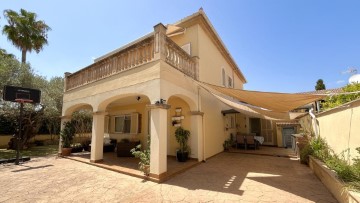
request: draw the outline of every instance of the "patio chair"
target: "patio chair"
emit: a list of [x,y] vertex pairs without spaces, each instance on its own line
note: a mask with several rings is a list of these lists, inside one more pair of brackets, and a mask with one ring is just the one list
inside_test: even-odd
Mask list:
[[236,148],[239,148],[241,146],[245,147],[246,150],[246,144],[245,139],[243,134],[237,133],[236,136]]
[[250,146],[254,148],[255,150],[256,148],[256,143],[253,135],[247,135],[245,136],[246,140],[246,148],[248,148]]

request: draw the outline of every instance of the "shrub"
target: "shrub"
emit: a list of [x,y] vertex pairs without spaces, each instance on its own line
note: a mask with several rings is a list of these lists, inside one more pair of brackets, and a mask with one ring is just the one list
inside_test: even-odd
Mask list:
[[324,139],[323,139],[319,136],[317,137],[313,137],[310,141],[310,145],[312,149],[312,155],[322,161],[326,161],[330,156],[332,152],[332,151]]
[[[347,160],[346,160],[344,155],[347,150],[346,150],[339,154],[335,154],[331,148],[328,145],[325,140],[320,137],[313,137],[305,146],[300,152],[300,157],[301,163],[309,164],[309,154],[320,160],[324,162],[331,170],[335,171],[339,179],[341,179],[350,190],[360,191],[360,157],[353,158],[354,162],[353,165],[348,164]],[[360,155],[360,147],[356,148],[356,149]]]
[[139,166],[139,170],[141,170],[144,174],[144,175],[148,176],[150,171],[149,172],[150,166],[150,136],[148,136],[147,139],[147,149],[141,150],[141,144],[130,150],[130,151],[135,157],[140,159]]
[[[324,110],[336,107],[346,103],[357,99],[360,98],[360,93],[356,93],[358,94],[346,94],[331,96],[327,97],[325,101],[322,104]],[[344,92],[352,92],[359,91],[360,89],[360,83],[355,83],[357,84],[350,84],[342,88]]]
[[314,152],[310,144],[310,143],[306,144],[300,151],[300,161],[303,165],[304,164],[308,165],[309,163],[309,155],[313,155]]

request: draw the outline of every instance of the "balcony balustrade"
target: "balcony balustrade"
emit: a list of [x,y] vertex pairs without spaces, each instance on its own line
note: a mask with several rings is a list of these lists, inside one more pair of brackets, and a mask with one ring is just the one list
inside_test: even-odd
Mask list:
[[[118,51],[117,52],[90,65],[72,74],[66,74],[65,79],[65,91],[71,90],[100,80],[143,65],[159,59],[163,60],[175,68],[187,75],[195,79],[198,77],[196,59],[192,57],[163,33],[155,32],[151,35],[139,41]],[[159,57],[154,56],[156,53],[160,53]]]

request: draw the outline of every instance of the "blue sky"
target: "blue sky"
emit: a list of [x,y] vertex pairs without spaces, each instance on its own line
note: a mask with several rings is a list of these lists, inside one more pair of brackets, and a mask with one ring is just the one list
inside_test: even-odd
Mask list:
[[[294,0],[250,0],[218,1],[212,0],[196,1],[192,0],[170,1],[124,1],[54,0],[50,1],[36,0],[2,0],[0,6],[1,13],[5,9],[12,9],[17,11],[21,8],[37,13],[39,19],[43,20],[53,29],[48,33],[49,43],[40,54],[33,53],[29,54],[27,60],[38,73],[49,78],[53,76],[62,76],[64,72],[73,72],[92,63],[93,59],[113,50],[153,30],[153,26],[160,22],[164,24],[172,23],[197,11],[202,7],[248,81],[244,88],[250,90],[286,92],[300,92],[313,90],[317,79],[322,78],[328,88],[334,88],[346,85],[350,75],[341,73],[351,67],[360,68],[360,1]],[[4,35],[0,35],[0,47],[21,58],[20,51],[14,48]],[[0,30],[6,22],[1,14],[0,24]]]

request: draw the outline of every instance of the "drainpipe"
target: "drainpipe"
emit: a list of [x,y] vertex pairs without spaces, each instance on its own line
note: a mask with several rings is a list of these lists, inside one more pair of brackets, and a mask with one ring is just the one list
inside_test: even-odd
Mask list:
[[315,133],[315,136],[318,137],[319,135],[318,130],[318,126],[316,117],[314,113],[313,114],[314,109],[312,107],[309,111],[309,115],[311,116],[313,123],[314,121],[313,125]]
[[320,110],[320,101],[317,101],[315,102],[316,104],[317,111],[319,114]]

